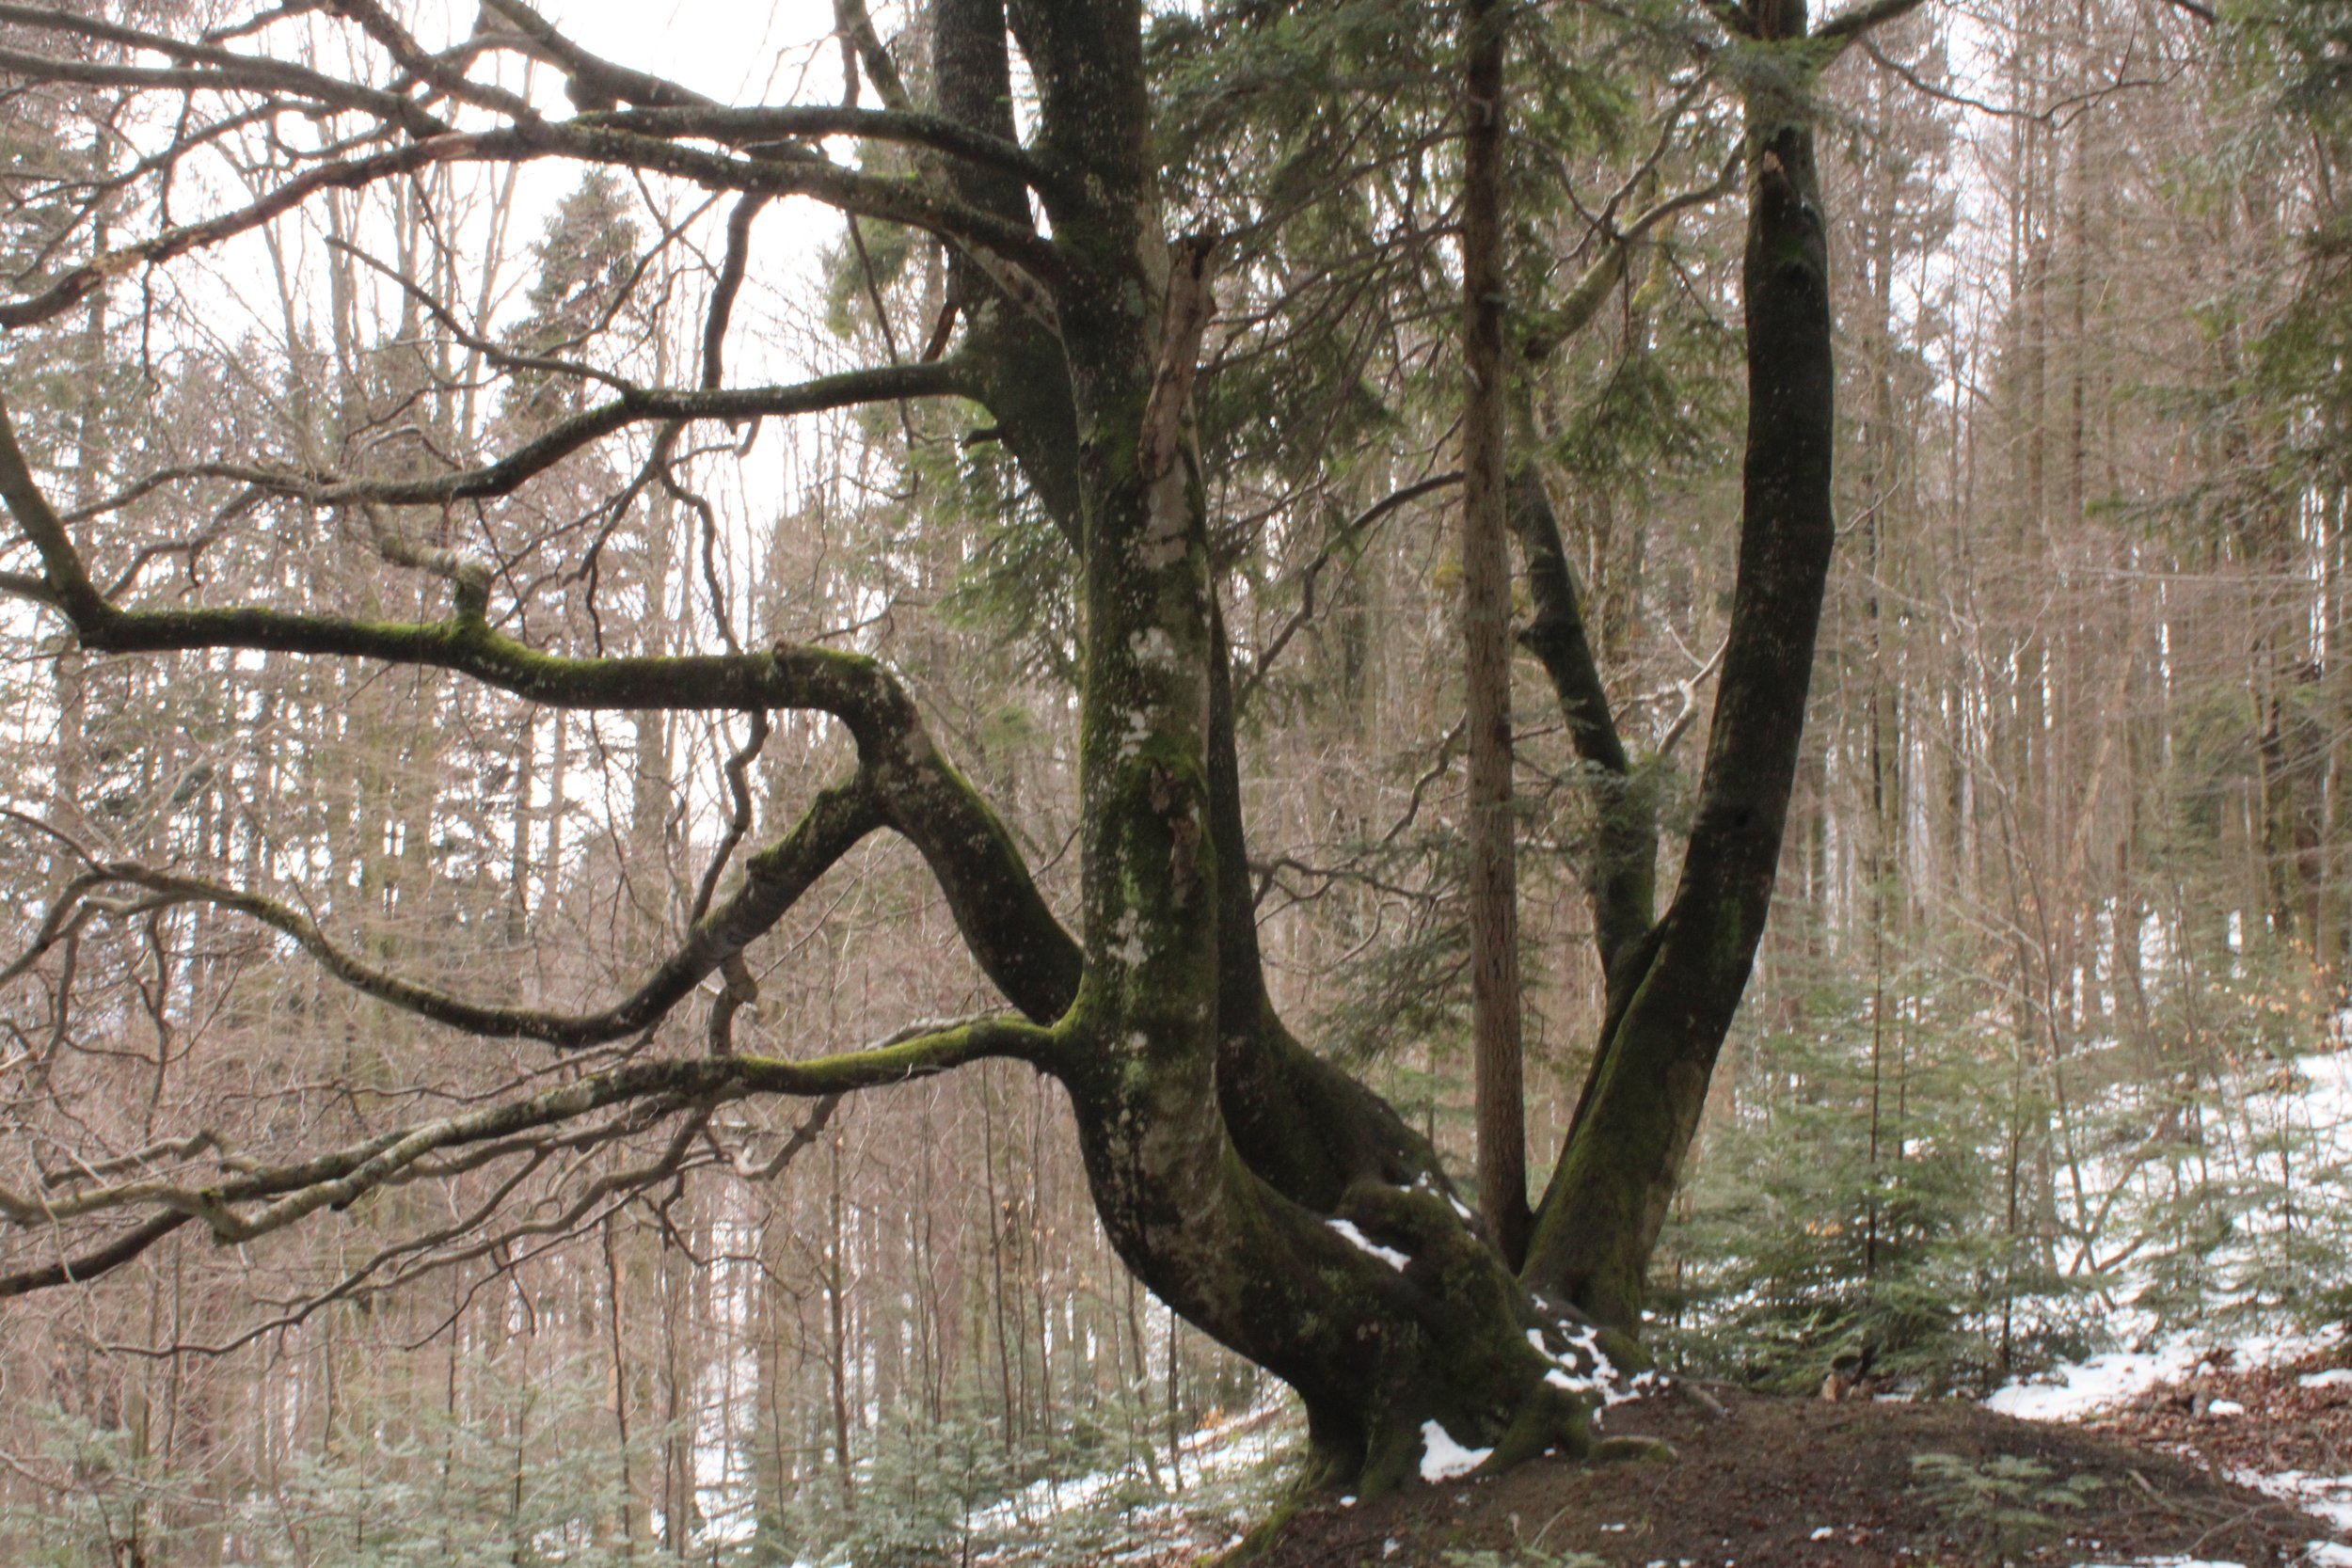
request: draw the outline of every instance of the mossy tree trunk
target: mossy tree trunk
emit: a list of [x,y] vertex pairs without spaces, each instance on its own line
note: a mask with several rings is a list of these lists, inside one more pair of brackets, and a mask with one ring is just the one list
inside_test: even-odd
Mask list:
[[[1069,1048],[1058,1072],[1070,1094],[1098,1211],[1118,1252],[1149,1286],[1190,1321],[1300,1389],[1322,1458],[1332,1475],[1371,1489],[1413,1476],[1434,1420],[1462,1446],[1521,1452],[1582,1442],[1584,1402],[1546,1379],[1556,1363],[1528,1337],[1549,1329],[1558,1355],[1571,1348],[1463,1216],[1434,1160],[1378,1100],[1305,1053],[1283,1030],[1265,999],[1245,877],[1227,651],[1209,559],[1206,503],[1189,417],[1189,388],[1211,301],[1212,239],[1166,241],[1149,146],[1138,7],[1015,4],[1009,16],[1042,87],[1038,150],[1065,178],[1046,205],[1069,276],[1053,293],[1075,418],[1086,635],[1081,757],[1085,979],[1060,1027]],[[1008,429],[1024,410],[991,404]]]
[[[1892,4],[1862,8],[1821,35],[1808,35],[1804,0],[1758,0],[1735,14],[1759,45],[1784,50],[1791,65],[1783,91],[1754,90],[1748,103],[1748,229],[1742,277],[1749,404],[1737,586],[1693,823],[1679,883],[1665,914],[1638,936],[1601,919],[1610,1001],[1594,1064],[1538,1215],[1525,1277],[1603,1323],[1630,1332],[1638,1327],[1644,1277],[1704,1106],[1714,1065],[1745,986],[1768,913],[1797,764],[1816,639],[1835,535],[1832,498],[1835,393],[1826,237],[1808,103],[1796,95],[1867,13],[1900,14]],[[1581,627],[1555,666],[1555,676],[1573,661]],[[1621,913],[1646,892],[1632,886],[1613,908]],[[1638,840],[1634,823],[1614,825],[1621,840]],[[1571,727],[1595,721],[1571,705]]]

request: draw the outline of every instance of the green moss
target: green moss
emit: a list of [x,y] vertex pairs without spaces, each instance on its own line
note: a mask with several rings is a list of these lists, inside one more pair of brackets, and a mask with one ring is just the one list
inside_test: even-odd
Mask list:
[[1601,1439],[1593,1445],[1588,1457],[1593,1464],[1650,1463],[1673,1464],[1680,1457],[1671,1445],[1661,1439],[1630,1435],[1620,1435]]

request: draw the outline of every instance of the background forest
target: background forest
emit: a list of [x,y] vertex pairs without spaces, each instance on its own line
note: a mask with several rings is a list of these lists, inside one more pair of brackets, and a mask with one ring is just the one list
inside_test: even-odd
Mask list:
[[[1777,905],[1656,1271],[1654,1345],[1669,1365],[1802,1389],[1851,1349],[1921,1391],[1977,1392],[2118,1337],[2237,1316],[2321,1327],[2352,1312],[2352,1178],[2304,1087],[2340,1036],[2352,933],[2352,26],[2321,0],[1931,0],[1830,71],[1823,141],[1840,368],[1839,546]],[[488,1179],[405,1185],[251,1248],[175,1242],[96,1287],[0,1301],[0,1558],[61,1563],[956,1560],[998,1537],[1100,1549],[1160,1503],[1216,1509],[1234,1438],[1283,1431],[1279,1386],[1179,1324],[1102,1242],[1058,1094],[1001,1062],[838,1103],[746,1101],[597,1164],[562,1148]],[[1228,559],[1260,928],[1279,1003],[1469,1169],[1470,1084],[1455,468],[1456,144],[1440,7],[1311,6],[1250,51],[1200,46],[1227,19],[1169,7],[1154,30],[1180,199],[1289,207],[1303,234],[1220,282],[1199,388],[1213,519]],[[0,338],[0,386],[58,502],[131,572],[415,613],[424,594],[348,514],[253,531],[236,482],[135,488],[220,434],[281,466],[477,460],[579,411],[580,382],[527,361],[678,381],[715,291],[739,290],[738,352],[808,371],[920,358],[951,281],[931,240],[791,202],[731,211],[684,186],[560,166],[434,173],[333,199],[187,273]],[[22,605],[0,616],[0,958],[26,952],[83,846],[290,896],[373,960],[520,1003],[617,992],[710,897],[713,855],[833,777],[846,741],[818,718],[571,717],[405,671],[246,654],[95,658]],[[445,519],[506,540],[501,578],[537,631],[612,652],[821,641],[913,671],[931,732],[1000,807],[1057,903],[1073,897],[1074,646],[1066,557],[1000,448],[956,409],[914,404],[791,424],[694,425],[673,483],[620,446],[584,448],[538,488]],[[102,907],[0,992],[0,1186],[76,1180],[74,1160],[227,1122],[331,1130],[431,1081],[449,1106],[554,1070],[529,1044],[454,1037],[344,990],[274,930],[215,905]],[[1669,865],[1727,608],[1738,502],[1740,201],[1727,184],[1650,230],[1590,323],[1529,371],[1529,419],[1641,782],[1662,800]],[[1514,267],[1573,277],[1618,217],[1715,178],[1737,137],[1736,59],[1695,73],[1672,7],[1534,6],[1514,55],[1515,162],[1553,198],[1514,211]],[[969,1014],[987,991],[912,849],[875,841],[754,951],[760,1000],[736,1026],[764,1050],[851,1044],[869,1019]],[[1554,717],[1526,699],[1517,753],[1530,1143],[1556,1148],[1600,1018],[1585,898],[1590,784]],[[38,278],[81,179],[146,201],[109,88],[46,87],[0,99],[6,268]],[[831,20],[779,12],[706,72],[839,79]],[[729,273],[729,222],[801,230],[797,271]],[[875,14],[911,76],[926,59],[921,8]],[[1308,76],[1357,94],[1343,115],[1283,106]]]

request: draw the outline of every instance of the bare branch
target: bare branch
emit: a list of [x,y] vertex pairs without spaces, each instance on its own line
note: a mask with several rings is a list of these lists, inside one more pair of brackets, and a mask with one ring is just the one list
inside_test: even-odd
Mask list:
[[909,225],[971,245],[1039,278],[1057,279],[1063,268],[1054,245],[1027,227],[977,211],[934,193],[922,182],[865,175],[811,155],[735,156],[683,147],[660,138],[597,125],[592,118],[557,124],[532,119],[494,132],[437,134],[399,149],[316,165],[246,205],[198,223],[171,229],[71,269],[37,293],[0,306],[0,327],[20,327],[54,318],[122,272],[199,249],[263,226],[325,190],[357,188],[440,164],[530,161],[548,157],[566,157],[672,175],[716,189],[777,196],[802,195],[850,212]]
[[[229,648],[366,658],[450,670],[548,706],[581,709],[814,709],[837,717],[852,734],[862,758],[861,781],[821,797],[793,838],[751,862],[739,898],[712,914],[638,1000],[667,995],[652,1021],[787,908],[805,861],[810,877],[847,849],[833,835],[866,831],[866,812],[908,837],[927,858],[973,956],[1008,998],[1040,1022],[1057,1020],[1075,997],[1083,962],[1076,946],[1047,908],[1008,831],[974,788],[937,755],[912,698],[887,670],[869,657],[792,643],[751,653],[579,658],[544,654],[491,627],[482,607],[463,596],[448,621],[401,624],[251,608],[122,610],[100,595],[54,508],[32,476],[0,406],[0,498],[43,562],[43,582],[30,596],[63,612],[87,648],[119,653]],[[417,987],[401,1003],[466,1028],[501,1017]],[[510,1020],[496,1031],[558,1041],[571,1023],[515,1028]],[[787,898],[761,925],[710,930],[711,924],[755,916],[775,896]],[[603,1014],[589,1034],[612,1024]]]
[[713,107],[625,110],[581,117],[573,123],[600,126],[665,137],[702,137],[737,147],[840,135],[918,147],[1011,174],[1037,190],[1056,189],[1059,185],[1052,172],[1022,146],[936,115],[898,107],[878,110],[829,105]]
[[[413,100],[282,60],[243,54],[210,42],[193,41],[46,7],[0,4],[0,23],[58,33],[162,55],[209,69],[170,71],[114,66],[32,52],[6,51],[7,70],[32,78],[85,81],[94,85],[148,86],[183,89],[292,93],[325,105],[372,114],[421,137],[445,133],[450,127]],[[121,72],[109,79],[71,74],[87,70]]]
[[125,1263],[189,1218],[203,1219],[218,1243],[249,1242],[326,1207],[345,1207],[405,1171],[426,1155],[570,1122],[609,1106],[644,1101],[707,1107],[757,1095],[825,1098],[932,1076],[986,1057],[1042,1061],[1056,1044],[1053,1032],[1019,1020],[989,1019],[920,1029],[854,1052],[798,1062],[773,1057],[703,1058],[627,1064],[525,1098],[389,1132],[331,1154],[233,1177],[201,1188],[147,1180],[50,1201],[0,1191],[0,1215],[24,1227],[52,1227],[60,1220],[114,1209],[143,1207],[164,1211],[112,1243],[67,1262],[0,1278],[0,1299],[57,1284],[89,1279]]
[[155,1215],[111,1241],[56,1263],[0,1275],[0,1301],[43,1290],[92,1280],[128,1264],[166,1237],[188,1223],[194,1216],[184,1212],[167,1212]]
[[[813,882],[884,819],[871,787],[862,780],[821,793],[789,835],[750,859],[742,887],[709,913],[696,920],[677,948],[627,998],[596,1013],[567,1014],[545,1009],[476,1004],[390,973],[335,942],[307,914],[278,899],[215,881],[124,862],[113,862],[72,885],[81,888],[96,877],[107,884],[138,886],[174,902],[200,903],[244,914],[287,936],[335,979],[380,1002],[439,1023],[483,1037],[532,1038],[564,1049],[585,1048],[625,1037],[659,1022],[705,978],[781,919]],[[38,941],[33,951],[10,968],[18,972],[49,942]]]
[[[504,496],[597,441],[636,424],[662,421],[724,420],[793,416],[913,398],[969,395],[973,372],[963,360],[952,358],[930,364],[889,366],[837,373],[797,384],[740,388],[635,388],[564,419],[493,463],[419,479],[379,480],[326,474],[309,475],[234,464],[188,465],[174,470],[174,477],[230,480],[262,494],[297,498],[322,507],[355,505],[428,505]],[[0,453],[0,466],[14,461]]]
[[1395,510],[1425,495],[1461,481],[1459,470],[1451,470],[1409,483],[1375,502],[1336,529],[1301,574],[1301,605],[1255,657],[1249,674],[1235,689],[1235,707],[1242,710],[1263,681],[1272,663],[1315,614],[1315,589],[1320,576],[1342,550],[1354,545],[1372,528]]
[[604,59],[573,41],[520,0],[483,0],[482,24],[499,24],[497,30],[485,29],[482,36],[494,44],[512,43],[564,72],[570,80],[573,100],[584,106],[599,103],[629,103],[657,108],[713,106],[709,99],[675,83]]

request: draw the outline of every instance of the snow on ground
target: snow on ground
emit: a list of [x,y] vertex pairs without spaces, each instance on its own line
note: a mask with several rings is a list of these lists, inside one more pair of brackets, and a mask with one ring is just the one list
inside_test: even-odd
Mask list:
[[[2326,1349],[2328,1342],[2313,1337],[2249,1332],[2219,1344],[2211,1331],[2161,1334],[2128,1305],[2122,1310],[2119,1337],[2135,1347],[2096,1354],[2029,1381],[2008,1384],[1986,1399],[1988,1408],[2026,1420],[2075,1422],[2115,1412],[2157,1389],[2189,1382],[2215,1369],[2247,1370],[2289,1366]],[[2340,1173],[2352,1159],[2352,1049],[2306,1056],[2295,1064],[2291,1093],[2256,1093],[2245,1104],[2249,1123],[2297,1123],[2317,1145],[2319,1169]],[[2352,1538],[2352,1477],[2293,1469],[2270,1471],[2236,1467],[2230,1480],[2301,1509]],[[2352,1568],[2352,1544],[2314,1540],[2301,1561],[2312,1568]],[[2335,1367],[2301,1374],[2295,1382],[2304,1391],[2352,1387],[2352,1368]],[[2240,1568],[2235,1563],[2210,1563],[2186,1557],[2126,1564],[2086,1562],[2076,1568]],[[2195,1407],[2203,1417],[2243,1418],[2247,1408],[2234,1400],[2217,1399]],[[2338,1039],[2352,1040],[2352,1010],[2337,1020]],[[2119,1281],[2113,1298],[2129,1303],[2138,1281]]]
[[[2218,1365],[2237,1371],[2292,1364],[2325,1349],[2325,1341],[2306,1336],[2247,1334],[2217,1347],[2212,1336],[2183,1333],[2166,1337],[2140,1350],[2105,1353],[2059,1369],[2041,1380],[2008,1385],[1984,1401],[1991,1409],[2027,1420],[2074,1422],[2112,1413],[2160,1388],[2191,1382]],[[2294,1505],[2352,1537],[2352,1475],[2235,1468],[2228,1473],[2232,1481]],[[2240,1563],[2175,1557],[2123,1563],[2090,1560],[2074,1568],[2245,1568]],[[2352,1544],[2312,1540],[2300,1561],[2309,1568],[2352,1568]],[[2352,1386],[2352,1369],[2333,1368],[2300,1375],[2294,1385],[2310,1391]],[[2216,1399],[2201,1407],[2206,1418],[2242,1418],[2247,1408],[2235,1400]]]
[[1433,1419],[1422,1422],[1423,1452],[1420,1467],[1421,1478],[1428,1483],[1457,1478],[1467,1474],[1487,1460],[1493,1449],[1468,1449],[1450,1435],[1439,1422]]
[[[2341,1531],[2352,1533],[2352,1476],[2324,1476],[2295,1469],[2268,1474],[2249,1470],[2232,1471],[2231,1481],[2294,1505],[2334,1525]],[[2352,1563],[2352,1548],[2347,1548],[2345,1560]]]
[[1987,1398],[1984,1404],[1996,1412],[2024,1419],[2049,1421],[2072,1420],[2125,1403],[2149,1389],[2187,1376],[2204,1354],[2198,1343],[2184,1337],[2154,1350],[2108,1352],[2059,1369],[2045,1378],[2005,1386]]
[[[1271,1386],[1259,1402],[1237,1417],[1220,1418],[1183,1437],[1182,1459],[1186,1480],[1195,1484],[1208,1478],[1230,1480],[1254,1470],[1294,1441],[1295,1433],[1286,1421],[1287,1408],[1277,1386]],[[976,1528],[1007,1528],[1078,1510],[1104,1499],[1136,1477],[1133,1465],[1069,1477],[1048,1477],[1031,1483],[1021,1491],[974,1513],[971,1522]],[[1172,1517],[1176,1498],[1167,1500]]]
[[[2217,1348],[2211,1333],[2179,1332],[2156,1339],[2141,1349],[2103,1353],[2029,1380],[2007,1384],[1983,1401],[1988,1409],[2028,1420],[2071,1421],[2117,1408],[2159,1386],[2183,1381],[2208,1362],[2238,1368],[2261,1367],[2296,1359],[2324,1348],[2326,1340],[2309,1335],[2249,1332]],[[2345,1371],[2343,1381],[2352,1382],[2352,1370]]]

